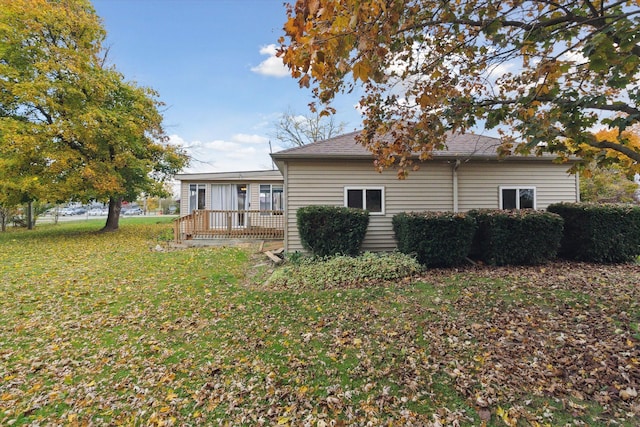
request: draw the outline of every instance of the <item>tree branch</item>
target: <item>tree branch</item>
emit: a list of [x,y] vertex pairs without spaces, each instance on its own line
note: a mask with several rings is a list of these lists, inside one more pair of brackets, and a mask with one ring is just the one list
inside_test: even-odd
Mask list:
[[585,143],[589,145],[596,148],[605,149],[610,149],[621,153],[638,163],[640,163],[640,152],[634,150],[622,144],[614,142],[608,141],[597,141],[593,138]]

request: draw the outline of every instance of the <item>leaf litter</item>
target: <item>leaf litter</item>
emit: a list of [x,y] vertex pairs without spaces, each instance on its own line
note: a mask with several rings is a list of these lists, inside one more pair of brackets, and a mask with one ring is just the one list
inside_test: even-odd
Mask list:
[[250,268],[249,251],[230,248],[153,252],[153,236],[164,228],[136,226],[113,235],[77,234],[2,242],[4,247],[20,256],[0,255],[0,424],[15,425],[400,425],[413,426],[466,425],[638,425],[640,413],[640,361],[639,301],[640,266],[632,265],[601,266],[561,262],[535,267],[472,268],[431,270],[410,281],[326,290],[269,288],[243,279]]

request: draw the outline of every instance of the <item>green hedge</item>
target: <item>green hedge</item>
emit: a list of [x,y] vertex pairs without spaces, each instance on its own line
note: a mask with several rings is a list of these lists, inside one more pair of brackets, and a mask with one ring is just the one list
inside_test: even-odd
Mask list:
[[354,256],[359,254],[361,246],[365,236],[369,221],[369,212],[364,210],[333,206],[321,206],[312,205],[297,209],[297,225],[303,247],[319,257],[332,256],[337,254]]
[[640,207],[631,205],[580,203],[559,203],[548,206],[547,210],[558,214],[565,219],[565,229],[559,255],[565,258],[588,262],[607,263],[619,263],[633,261],[640,253]]
[[399,251],[406,254],[414,254],[420,263],[429,267],[447,267],[462,263],[469,251],[476,227],[475,220],[465,214],[449,212],[424,212],[401,213],[394,216],[392,221]]
[[563,218],[553,213],[531,210],[475,210],[468,213],[477,220],[478,227],[472,246],[471,256],[491,265],[532,265],[544,263],[556,257],[562,237],[563,225]]

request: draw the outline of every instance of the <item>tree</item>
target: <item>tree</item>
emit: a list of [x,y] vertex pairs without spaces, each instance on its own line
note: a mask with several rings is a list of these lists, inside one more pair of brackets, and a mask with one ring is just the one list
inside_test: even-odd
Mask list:
[[[601,202],[620,202],[627,203],[636,201],[636,193],[639,185],[634,181],[632,162],[629,158],[614,150],[607,150],[603,152],[596,148],[587,145],[579,148],[584,151],[593,151],[592,157],[599,156],[600,167],[595,167],[594,161],[583,170],[580,176],[580,192],[582,201]],[[624,131],[621,136],[628,146],[640,148],[640,133],[637,125]],[[615,140],[617,133],[613,130],[601,130],[595,134],[595,140],[600,141]]]
[[[93,199],[109,201],[109,213],[104,231],[118,229],[120,209],[123,200],[134,200],[140,193],[164,195],[163,181],[186,165],[187,157],[179,148],[167,144],[159,111],[160,103],[155,92],[126,81],[122,75],[105,63],[105,52],[102,46],[105,36],[100,20],[88,0],[0,0],[0,136],[0,152],[4,161],[18,165],[25,179],[35,179],[39,185],[37,189],[19,188],[28,190],[26,198],[59,202],[70,199],[86,201]],[[0,188],[8,188],[18,180],[17,167],[0,175]]]
[[[444,148],[447,132],[464,132],[479,126],[498,129],[502,139],[499,154],[554,152],[562,162],[572,154],[584,158],[578,168],[600,158],[603,151],[614,150],[629,161],[629,169],[638,171],[640,150],[622,137],[624,130],[640,121],[640,91],[637,74],[640,64],[640,3],[636,0],[569,1],[406,0],[299,0],[287,7],[288,18],[284,26],[285,36],[280,39],[279,55],[302,87],[312,87],[314,95],[322,105],[330,102],[337,94],[350,91],[360,84],[364,92],[360,104],[365,113],[364,129],[359,141],[374,152],[378,168],[396,165],[402,178],[413,163],[412,156],[427,159],[432,150]],[[617,137],[598,141],[590,130],[599,127],[611,129]],[[584,151],[578,147],[591,147]]]
[[638,189],[638,184],[626,176],[618,165],[613,165],[608,167],[593,168],[595,170],[585,170],[580,176],[580,190],[581,200],[586,202],[632,203],[636,201],[636,193]]
[[274,137],[283,143],[285,146],[292,147],[305,145],[309,143],[330,138],[343,132],[346,125],[342,122],[336,123],[333,115],[321,115],[321,112],[316,111],[306,115],[298,115],[290,111],[286,111],[280,118],[275,127]]

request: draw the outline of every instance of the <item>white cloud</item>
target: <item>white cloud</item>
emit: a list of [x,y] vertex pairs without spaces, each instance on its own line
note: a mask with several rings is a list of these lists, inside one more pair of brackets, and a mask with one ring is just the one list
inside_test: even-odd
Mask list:
[[251,71],[263,75],[275,77],[285,77],[289,75],[289,72],[283,63],[281,58],[276,56],[276,44],[269,44],[271,45],[263,46],[260,50],[260,55],[269,55],[269,57],[263,61],[257,66],[251,68]]
[[219,139],[207,141],[187,141],[178,135],[169,135],[169,141],[184,148],[191,158],[191,164],[181,173],[197,173],[243,171],[262,170],[273,168],[269,152],[269,139],[258,135],[237,134],[233,136],[231,140],[223,140]]
[[254,134],[245,134],[239,133],[241,134],[236,134],[232,136],[232,140],[239,143],[258,144],[265,144],[269,142],[269,139],[263,136]]

